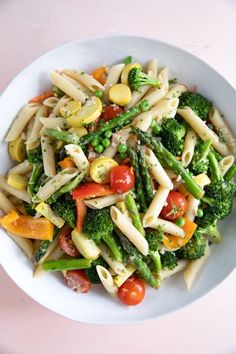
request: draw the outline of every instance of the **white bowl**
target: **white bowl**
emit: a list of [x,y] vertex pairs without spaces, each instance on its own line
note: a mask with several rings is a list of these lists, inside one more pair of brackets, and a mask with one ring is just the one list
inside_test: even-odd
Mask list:
[[[53,69],[68,68],[77,68],[88,72],[100,65],[105,64],[118,63],[128,55],[132,55],[136,60],[144,63],[153,58],[157,58],[160,65],[169,67],[171,77],[189,85],[197,85],[199,92],[208,97],[224,114],[232,129],[236,131],[235,113],[236,109],[236,96],[234,88],[222,77],[208,65],[193,55],[171,45],[152,39],[129,36],[108,36],[96,38],[78,40],[59,47],[47,53],[35,61],[20,73],[7,88],[0,99],[0,115],[1,119],[0,140],[0,154],[2,158],[0,166],[0,174],[6,173],[11,164],[7,151],[7,146],[3,141],[6,133],[17,112],[29,99],[50,87],[49,74]],[[20,250],[1,228],[0,233],[0,262],[8,274],[22,290],[42,305],[66,317],[83,322],[97,324],[124,324],[140,322],[149,319],[153,319],[178,309],[194,301],[205,294],[221,282],[234,268],[236,264],[235,250],[236,245],[234,212],[222,224],[223,236],[222,244],[211,247],[211,256],[204,268],[202,273],[191,291],[187,291],[181,274],[167,280],[159,290],[148,289],[146,296],[141,305],[134,307],[123,306],[120,302],[108,296],[101,287],[95,287],[87,294],[77,294],[65,286],[61,277],[54,274],[46,274],[42,279],[33,279],[32,274],[33,266],[25,257]]]

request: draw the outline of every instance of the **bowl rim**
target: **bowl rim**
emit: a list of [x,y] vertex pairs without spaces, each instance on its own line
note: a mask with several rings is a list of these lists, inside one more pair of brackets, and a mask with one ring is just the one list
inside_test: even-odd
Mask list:
[[[220,73],[206,61],[185,49],[174,44],[151,36],[144,36],[117,32],[115,33],[101,34],[90,36],[86,36],[66,42],[51,49],[45,52],[23,68],[13,78],[5,87],[0,95],[0,105],[6,93],[10,87],[18,78],[21,75],[33,65],[42,59],[60,48],[65,48],[76,43],[82,43],[102,39],[123,37],[124,38],[147,40],[171,47],[191,57],[201,63],[216,74],[220,79],[225,81],[236,94],[236,88]],[[41,301],[31,296],[26,289],[20,286],[15,278],[12,277],[5,266],[0,262],[1,267],[19,289],[32,299],[43,307],[53,312],[58,315],[71,320],[88,325],[116,326],[127,325],[134,325],[146,323],[147,321],[154,320],[158,320],[165,316],[168,316],[186,307],[188,307],[210,293],[228,278],[235,268],[230,269],[223,279],[213,286],[211,289],[185,304],[180,305],[177,309],[170,310],[169,312],[161,314],[157,316],[155,315],[142,318],[144,319],[126,322],[120,321],[115,322],[101,321],[93,321],[79,320],[72,317],[63,311],[58,312],[47,304],[46,305]]]

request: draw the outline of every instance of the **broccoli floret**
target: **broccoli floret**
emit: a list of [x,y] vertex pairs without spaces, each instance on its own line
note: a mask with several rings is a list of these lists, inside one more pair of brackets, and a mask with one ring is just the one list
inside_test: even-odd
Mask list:
[[108,266],[104,259],[101,257],[100,257],[97,259],[92,261],[91,266],[90,268],[85,269],[85,273],[88,278],[92,284],[96,284],[101,283],[101,281],[97,273],[96,266],[99,265],[104,266],[102,267],[108,268]]
[[68,225],[72,228],[76,227],[75,226],[76,216],[76,208],[74,200],[68,201],[63,198],[65,197],[58,199],[57,202],[51,205],[52,208],[56,214],[57,215],[63,218]]
[[206,242],[205,238],[197,229],[194,234],[186,245],[182,247],[178,250],[176,252],[177,257],[180,258],[184,259],[195,260],[200,258],[204,255],[206,246]]
[[206,227],[201,226],[200,228],[199,225],[196,232],[201,235],[204,236],[209,237],[213,242],[218,243],[221,241],[221,235],[219,230],[217,226],[217,221],[216,221],[212,224],[204,226]]
[[159,135],[161,138],[162,143],[172,154],[176,156],[180,156],[183,150],[184,138],[184,137],[186,133],[186,126],[184,122],[181,118],[173,119],[168,118],[164,118],[162,121],[161,130]]
[[196,114],[198,116],[203,120],[207,120],[208,115],[210,110],[213,104],[200,94],[191,92],[187,91],[189,92],[184,92],[179,98],[179,108],[188,107],[190,107]]
[[128,81],[129,85],[133,91],[134,90],[139,91],[139,89],[144,85],[160,86],[160,81],[156,79],[149,76],[142,71],[141,68],[137,67],[135,67],[131,69],[128,75]]
[[86,216],[83,227],[83,231],[97,244],[99,245],[103,234],[112,234],[114,227],[114,225],[110,216],[110,214],[109,209],[105,208],[97,210],[89,210],[89,211]]
[[209,138],[208,140],[205,141],[199,140],[195,147],[194,152],[194,153],[190,166],[190,170],[196,175],[202,173],[206,173],[208,172],[209,164],[208,154],[210,150],[211,146],[211,142]]
[[32,164],[32,165],[39,162],[42,162],[42,152],[40,147],[38,148],[36,148],[28,151],[27,158],[30,164]]
[[153,260],[154,270],[158,273],[159,273],[162,267],[161,263],[161,259],[159,251],[160,246],[163,239],[164,233],[163,229],[160,226],[158,229],[154,229],[148,228],[145,230],[145,235],[147,242],[148,240],[149,248],[149,254],[151,258],[152,262]]
[[175,252],[166,252],[163,254],[161,254],[161,263],[163,268],[168,268],[166,269],[173,270],[178,264],[178,260],[176,255]]

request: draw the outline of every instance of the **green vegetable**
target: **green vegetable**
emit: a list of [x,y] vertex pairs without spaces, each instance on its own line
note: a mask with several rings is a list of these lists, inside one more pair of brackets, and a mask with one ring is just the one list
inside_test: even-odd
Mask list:
[[102,145],[106,148],[110,146],[110,144],[111,144],[109,139],[108,138],[104,138],[102,141]]
[[37,163],[33,163],[33,167],[32,172],[30,178],[28,182],[27,190],[31,198],[32,198],[35,193],[35,186],[36,186],[39,179],[43,171],[43,163],[41,162],[35,162]]
[[143,261],[142,256],[140,253],[132,244],[120,231],[120,230],[117,229],[115,230],[120,239],[122,246],[125,250],[128,253],[130,262],[137,268],[140,274],[152,287],[157,288],[159,284],[158,285],[158,280],[154,277],[150,269],[147,264]]
[[194,151],[193,157],[190,165],[189,168],[195,175],[197,175],[201,173],[206,173],[208,172],[209,164],[209,160],[208,155],[210,151],[211,147],[211,140],[209,139],[205,141],[199,140],[196,145]]
[[56,238],[58,234],[58,228],[54,226],[53,240],[51,241],[47,240],[42,240],[39,245],[35,251],[33,256],[33,260],[34,264],[38,264],[46,254],[48,250],[49,247]]
[[212,152],[209,152],[208,157],[209,155],[209,163],[211,175],[211,179],[212,183],[216,183],[221,181],[222,180],[223,180],[221,173],[221,171],[217,160],[215,156]]
[[142,180],[138,163],[138,158],[137,154],[133,148],[129,148],[129,152],[130,160],[131,164],[134,169],[135,173],[135,188],[138,201],[140,205],[141,211],[145,212],[147,210],[147,206],[145,197],[144,192],[144,188]]
[[152,179],[149,172],[144,156],[140,143],[137,146],[137,152],[139,167],[140,172],[145,191],[145,198],[148,206],[150,205],[154,197],[153,189],[152,184]]
[[163,254],[161,254],[161,263],[163,268],[168,268],[166,269],[173,270],[178,264],[178,262],[176,254],[173,252],[166,252]]
[[104,259],[101,257],[100,257],[97,259],[92,261],[91,266],[91,267],[86,269],[85,272],[86,275],[89,280],[92,284],[97,284],[101,283],[101,281],[98,275],[96,268],[97,265],[100,265],[106,268],[108,268],[108,266]]
[[203,215],[204,214],[202,209],[200,207],[197,211],[197,215],[198,217],[202,217]]
[[118,152],[122,154],[122,153],[126,153],[128,149],[127,146],[128,145],[123,144],[119,144],[117,150],[118,148]]
[[185,219],[182,217],[179,218],[175,220],[175,224],[180,227],[183,227],[185,223]]
[[91,141],[91,145],[94,147],[98,145],[99,143],[99,141],[96,137],[95,139]]
[[128,154],[126,153],[121,153],[123,154],[119,154],[119,158],[122,160],[126,159],[128,156]]
[[111,138],[113,134],[111,130],[107,130],[104,134],[105,137],[107,138]]
[[143,235],[145,235],[145,233],[140,216],[139,212],[136,205],[135,201],[130,193],[125,196],[125,203],[127,208],[133,224],[136,229]]
[[233,164],[226,173],[224,177],[224,180],[227,181],[232,180],[234,177],[236,173],[236,164]]
[[62,90],[55,86],[53,86],[52,90],[55,94],[56,93],[57,96],[61,97],[65,95],[65,94]]
[[94,149],[95,151],[95,152],[99,153],[99,154],[103,152],[104,149],[103,145],[99,144],[97,145],[96,145]]
[[35,209],[34,209],[32,204],[25,203],[25,205],[24,203],[25,209],[28,215],[33,216],[37,215],[36,214],[36,213]]
[[68,259],[54,260],[46,261],[43,263],[42,264],[43,269],[46,271],[61,271],[65,270],[84,269],[89,268],[91,265],[91,260],[82,258],[80,259]]
[[155,270],[158,274],[161,270],[162,266],[161,261],[161,257],[159,251],[160,246],[163,239],[164,233],[163,229],[161,228],[156,229],[156,230],[149,228],[147,228],[146,231],[146,238],[148,242],[149,246],[149,254],[153,262],[155,267]]
[[132,63],[132,56],[130,56],[126,57],[123,61],[123,64],[127,65],[131,63]]
[[156,124],[154,125],[152,130],[155,135],[159,135],[162,129],[160,124]]
[[27,158],[30,164],[32,165],[36,163],[41,163],[42,161],[42,154],[41,147],[39,147],[28,151]]
[[184,138],[186,134],[186,126],[182,118],[177,119],[173,118],[163,118],[161,128],[159,135],[161,137],[161,141],[165,148],[169,150],[172,154],[176,156],[180,156],[182,154],[184,142]]
[[212,107],[212,103],[209,101],[204,97],[198,93],[188,92],[181,93],[181,95],[179,98],[179,104],[178,108],[189,107],[194,111],[196,115],[200,117],[203,120],[207,120],[208,115],[210,110]]
[[76,209],[75,202],[72,200],[66,200],[63,198],[59,198],[56,202],[56,203],[51,206],[56,215],[62,217],[67,224],[72,228],[76,227],[75,226],[76,218]]
[[132,127],[132,132],[137,135],[141,142],[145,144],[151,148],[159,159],[159,157],[165,161],[169,167],[173,170],[176,175],[180,175],[183,180],[188,191],[197,199],[201,199],[204,193],[200,186],[194,181],[190,174],[174,156],[163,146],[161,142],[156,140],[150,133],[141,131],[140,129]]
[[95,96],[101,99],[102,99],[103,95],[103,91],[98,89],[98,91],[97,89],[94,93]]
[[128,81],[129,85],[133,91],[134,90],[139,91],[142,86],[145,85],[158,86],[160,85],[160,81],[152,77],[151,77],[144,73],[140,67],[135,67],[131,69],[128,75]]
[[107,244],[111,251],[114,257],[118,261],[122,261],[122,255],[119,249],[119,247],[113,235],[114,225],[111,218],[110,214],[110,210],[106,208],[101,209],[97,209],[89,210],[84,221],[83,232],[87,234],[90,239],[92,239],[98,246],[102,240]]
[[178,258],[193,260],[199,259],[200,258],[204,255],[206,246],[206,240],[204,236],[200,233],[196,231],[195,231],[194,235],[191,238],[187,244],[176,251],[176,254]]

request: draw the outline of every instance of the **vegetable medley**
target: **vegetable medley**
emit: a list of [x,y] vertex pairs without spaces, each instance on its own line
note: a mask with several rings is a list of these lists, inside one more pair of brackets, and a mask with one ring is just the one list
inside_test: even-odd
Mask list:
[[5,214],[0,219],[0,224],[33,262],[35,277],[51,271],[59,271],[70,289],[83,293],[92,291],[93,285],[101,283],[109,294],[117,297],[126,305],[137,305],[144,299],[146,284],[158,290],[166,278],[182,270],[187,287],[191,288],[197,274],[209,255],[210,245],[222,241],[217,224],[231,213],[236,186],[233,180],[236,171],[234,138],[219,112],[207,98],[175,80],[169,80],[167,68],[159,69],[156,60],[149,61],[146,69],[129,56],[121,64],[98,67],[90,74],[74,70],[55,71],[51,75],[52,89],[31,99],[18,114],[6,138],[10,156],[17,164],[7,172],[6,177],[0,175],[0,207]]

